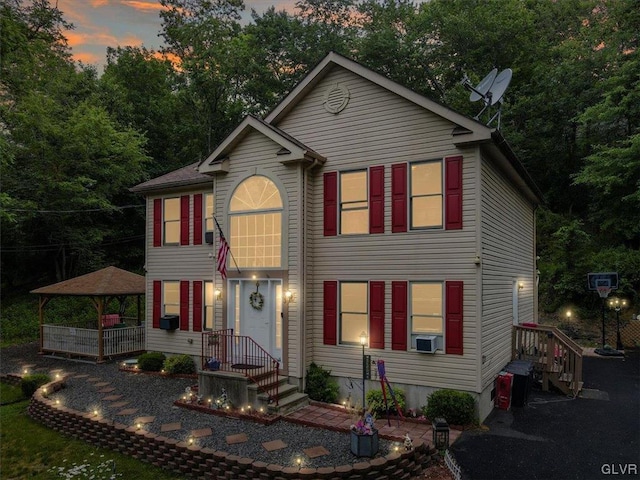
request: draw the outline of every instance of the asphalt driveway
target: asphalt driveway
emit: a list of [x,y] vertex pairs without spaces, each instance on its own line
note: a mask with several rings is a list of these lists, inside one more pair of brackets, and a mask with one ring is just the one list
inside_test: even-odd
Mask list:
[[495,410],[485,422],[487,431],[467,431],[452,445],[451,450],[461,467],[464,479],[475,480],[528,480],[640,478],[640,351],[628,352],[626,358],[585,357],[583,373],[585,382],[583,394],[574,400],[557,393],[545,392],[535,389],[531,393],[528,406],[508,411]]

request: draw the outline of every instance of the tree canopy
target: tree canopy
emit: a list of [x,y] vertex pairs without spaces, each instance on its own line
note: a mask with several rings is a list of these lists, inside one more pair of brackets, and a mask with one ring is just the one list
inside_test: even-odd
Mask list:
[[110,262],[138,269],[143,262],[144,217],[140,199],[125,193],[133,184],[205,158],[245,114],[266,114],[329,50],[337,51],[424,95],[472,117],[479,112],[460,83],[465,73],[476,83],[493,67],[513,69],[513,80],[505,99],[500,129],[544,193],[546,202],[538,211],[538,242],[541,306],[551,311],[565,303],[584,304],[587,271],[619,270],[622,292],[634,300],[640,287],[640,82],[639,41],[640,9],[637,3],[623,0],[496,0],[433,0],[416,4],[409,0],[298,0],[292,13],[272,7],[261,13],[253,11],[251,24],[240,23],[243,0],[160,0],[164,47],[159,53],[135,46],[109,46],[102,76],[92,67],[74,62],[63,32],[71,27],[59,9],[47,0],[8,0],[1,5],[0,47],[0,148],[3,287],[19,287],[44,277],[64,278]]

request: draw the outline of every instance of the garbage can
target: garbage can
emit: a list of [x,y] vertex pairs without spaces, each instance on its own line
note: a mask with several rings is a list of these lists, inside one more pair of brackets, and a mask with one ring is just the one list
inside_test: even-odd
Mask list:
[[504,370],[509,373],[513,374],[513,379],[511,397],[511,407],[524,407],[527,403],[533,380],[533,362],[524,360],[514,360],[507,365]]

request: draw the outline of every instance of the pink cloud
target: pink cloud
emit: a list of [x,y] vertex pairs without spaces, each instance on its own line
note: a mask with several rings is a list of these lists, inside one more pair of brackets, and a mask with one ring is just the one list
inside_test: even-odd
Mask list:
[[97,64],[103,60],[102,56],[93,53],[87,52],[75,52],[73,56],[74,60],[81,62],[85,64]]

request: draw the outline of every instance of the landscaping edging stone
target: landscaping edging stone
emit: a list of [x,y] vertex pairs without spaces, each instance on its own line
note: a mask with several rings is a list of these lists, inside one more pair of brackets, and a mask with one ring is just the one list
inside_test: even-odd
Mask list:
[[80,412],[57,404],[46,396],[63,388],[66,376],[39,387],[31,399],[28,412],[33,419],[54,430],[92,444],[107,448],[160,467],[193,478],[220,480],[238,479],[283,480],[295,479],[362,480],[374,478],[378,480],[395,480],[406,479],[419,475],[430,461],[430,453],[427,445],[419,439],[414,441],[412,450],[395,453],[351,465],[331,467],[309,468],[286,467],[236,456],[224,452],[187,444],[183,442],[95,416],[90,413]]

